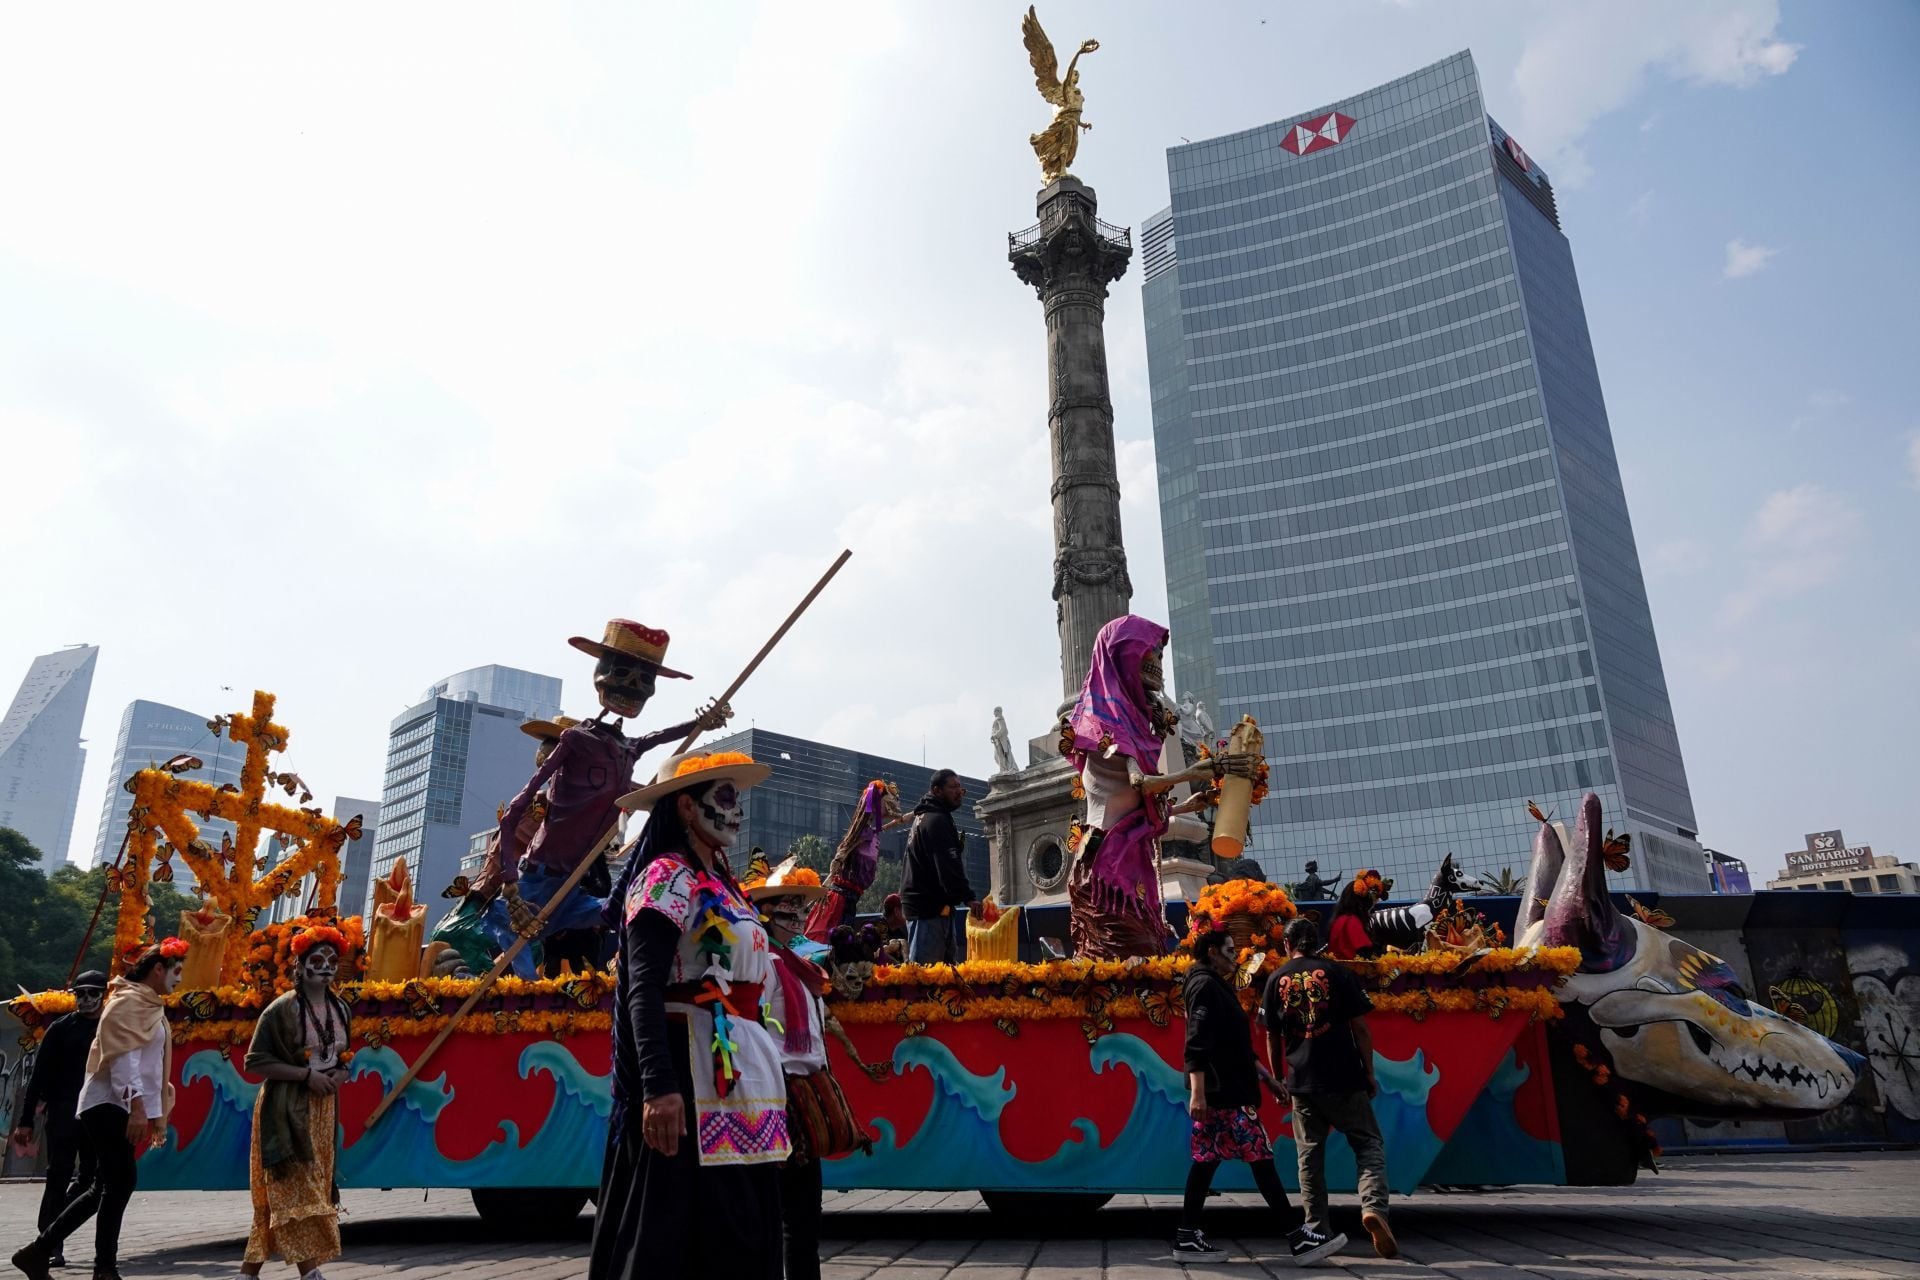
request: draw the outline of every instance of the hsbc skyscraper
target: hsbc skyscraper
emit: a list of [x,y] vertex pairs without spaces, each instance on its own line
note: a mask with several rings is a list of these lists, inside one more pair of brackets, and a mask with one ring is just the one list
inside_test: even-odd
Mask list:
[[1618,883],[1679,893],[1708,890],[1691,799],[1572,258],[1549,177],[1488,114],[1468,52],[1362,94],[1236,134],[1169,149],[1170,207],[1142,225],[1143,284],[1176,688],[1203,701],[1220,726],[1250,712],[1265,729],[1271,794],[1256,812],[1251,852],[1276,879],[1294,880],[1312,859],[1325,879],[1376,866],[1416,895],[1448,850],[1477,872],[1524,871],[1534,830],[1528,800],[1571,820],[1582,792],[1598,791],[1610,822],[1635,835],[1633,864]]

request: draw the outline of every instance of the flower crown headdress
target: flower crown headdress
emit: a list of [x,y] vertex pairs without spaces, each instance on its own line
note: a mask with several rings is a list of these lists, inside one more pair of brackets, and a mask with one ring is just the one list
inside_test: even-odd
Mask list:
[[1379,871],[1372,869],[1366,869],[1356,875],[1351,885],[1357,894],[1379,897],[1384,891],[1384,883]]
[[344,956],[348,948],[345,936],[337,929],[330,926],[321,925],[305,928],[291,941],[290,950],[295,957],[302,957],[317,944],[330,946],[340,955]]

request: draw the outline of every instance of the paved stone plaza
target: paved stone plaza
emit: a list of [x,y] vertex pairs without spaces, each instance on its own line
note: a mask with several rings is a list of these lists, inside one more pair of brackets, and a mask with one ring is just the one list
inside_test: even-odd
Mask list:
[[[1363,1243],[1352,1243],[1323,1273],[1464,1280],[1591,1277],[1844,1280],[1920,1277],[1920,1153],[1836,1155],[1804,1154],[1681,1158],[1633,1188],[1550,1189],[1492,1194],[1421,1194],[1395,1206],[1404,1257],[1384,1263]],[[1167,1246],[1178,1213],[1172,1199],[1133,1197],[1117,1201],[1067,1238],[1039,1240],[988,1215],[974,1194],[829,1193],[827,1280],[1074,1280],[1095,1276],[1116,1280],[1182,1274]],[[463,1192],[348,1192],[347,1258],[325,1268],[331,1280],[397,1275],[410,1280],[555,1280],[584,1274],[589,1219],[562,1241],[505,1239],[482,1228]],[[243,1193],[155,1193],[137,1196],[127,1219],[120,1267],[134,1277],[223,1278],[234,1275],[250,1212]],[[1249,1195],[1215,1198],[1210,1223],[1231,1258],[1190,1270],[1248,1278],[1293,1270]],[[9,1252],[23,1240],[40,1193],[37,1183],[0,1185],[0,1236]],[[73,1280],[84,1280],[92,1236],[84,1232],[71,1249]],[[1336,1209],[1336,1223],[1357,1236],[1357,1225]],[[277,1263],[267,1276],[294,1274]]]

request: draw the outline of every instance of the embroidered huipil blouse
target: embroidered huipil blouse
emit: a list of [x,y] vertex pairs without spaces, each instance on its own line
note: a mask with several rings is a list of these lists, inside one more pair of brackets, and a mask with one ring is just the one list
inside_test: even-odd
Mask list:
[[759,1020],[763,991],[773,978],[771,944],[754,908],[728,881],[671,853],[652,861],[632,883],[622,908],[628,926],[643,912],[659,913],[680,932],[666,982],[667,1035],[685,1035],[691,1071],[700,1164],[709,1166],[783,1163],[792,1151],[787,1130],[785,1081],[778,1044]]

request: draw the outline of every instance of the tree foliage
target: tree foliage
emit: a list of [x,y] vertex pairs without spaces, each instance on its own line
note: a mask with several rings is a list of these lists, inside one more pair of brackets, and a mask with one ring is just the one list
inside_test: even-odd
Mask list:
[[[78,968],[107,970],[119,905],[118,893],[105,893],[107,873],[103,867],[87,870],[65,863],[49,876],[40,869],[41,853],[22,833],[0,827],[0,931],[0,999],[24,990],[37,991],[63,986],[98,903],[99,917]],[[153,936],[164,937],[177,932],[180,912],[196,908],[196,900],[164,883],[149,884],[149,924]]]
[[[857,909],[860,914],[879,914],[888,895],[899,891],[904,875],[904,859],[882,849],[879,855],[875,880],[862,897]],[[796,856],[800,865],[814,870],[826,880],[835,847],[818,834],[806,834],[795,841],[784,856]]]

